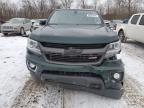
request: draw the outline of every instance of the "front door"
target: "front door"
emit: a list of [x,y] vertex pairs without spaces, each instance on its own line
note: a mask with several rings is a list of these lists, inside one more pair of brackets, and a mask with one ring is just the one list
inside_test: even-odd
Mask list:
[[126,36],[129,38],[137,41],[138,38],[137,33],[138,33],[137,28],[138,30],[137,24],[140,17],[140,15],[134,15],[131,19],[130,21],[129,19],[129,23],[126,29]]
[[137,23],[138,29],[137,28],[138,31],[138,35],[137,33],[138,37],[138,41],[144,43],[144,15],[142,15],[142,16],[138,24]]

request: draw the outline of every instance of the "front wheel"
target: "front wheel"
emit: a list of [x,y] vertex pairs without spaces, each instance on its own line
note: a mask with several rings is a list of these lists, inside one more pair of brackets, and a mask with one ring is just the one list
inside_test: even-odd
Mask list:
[[125,36],[124,31],[121,30],[118,34],[119,38],[122,43],[125,43],[127,39]]

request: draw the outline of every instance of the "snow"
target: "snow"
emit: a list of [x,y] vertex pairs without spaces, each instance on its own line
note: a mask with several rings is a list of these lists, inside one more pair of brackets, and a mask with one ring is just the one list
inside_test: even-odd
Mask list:
[[65,108],[126,108],[128,107],[126,103],[123,99],[119,100],[115,100],[99,96],[91,93],[79,91],[65,90],[65,96],[64,94],[65,102]]
[[128,75],[129,75],[138,81],[144,86],[144,55],[143,57],[144,53],[144,45],[140,43],[132,41],[129,41],[129,43],[123,45],[122,47],[122,51],[123,51],[120,56],[121,56],[122,59],[125,64],[125,69]]
[[122,45],[122,52],[119,56],[123,61],[125,65],[126,72],[125,83],[125,90],[126,90],[124,95],[120,100],[116,100],[99,96],[95,94],[82,91],[70,90],[61,88],[58,84],[52,83],[35,83],[31,78],[25,64],[26,48],[27,39],[26,37],[16,36],[12,36],[4,37],[1,33],[0,36],[0,90],[0,108],[21,108],[19,107],[28,108],[143,108],[144,106],[144,95],[143,91],[144,85],[144,56],[143,58],[144,52],[144,45],[136,42],[131,41],[127,43]]
[[23,87],[23,86],[27,79],[28,81],[29,76],[28,72],[25,66],[25,57],[24,59],[26,48],[26,38],[16,37],[0,37],[0,72],[0,108],[4,108],[6,107],[8,108],[13,99]]

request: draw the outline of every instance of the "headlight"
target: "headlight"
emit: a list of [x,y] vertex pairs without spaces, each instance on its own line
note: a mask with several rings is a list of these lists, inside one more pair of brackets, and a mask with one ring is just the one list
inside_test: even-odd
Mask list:
[[30,39],[28,39],[27,48],[32,51],[38,54],[42,54],[41,53],[38,42],[34,40]]
[[106,57],[111,57],[119,53],[120,53],[121,49],[121,42],[119,41],[117,42],[116,42],[109,44],[109,45],[108,49],[106,53]]

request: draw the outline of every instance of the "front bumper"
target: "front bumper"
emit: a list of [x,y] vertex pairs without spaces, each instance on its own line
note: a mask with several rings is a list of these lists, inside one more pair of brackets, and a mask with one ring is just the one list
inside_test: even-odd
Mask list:
[[[27,66],[29,70],[37,75],[41,80],[45,80],[57,82],[62,84],[64,87],[69,88],[79,89],[86,90],[106,96],[114,98],[119,98],[122,96],[123,92],[123,82],[124,72],[124,68],[123,64],[121,60],[106,60],[99,66],[90,65],[86,66],[80,65],[82,66],[69,65],[55,64],[51,64],[46,61],[45,60],[42,56],[31,53],[33,52],[28,51],[27,54]],[[113,72],[114,74],[116,72],[121,74],[121,78],[119,81],[115,81],[112,76]],[[32,63],[36,65],[36,67],[33,71],[29,65],[29,63]]]
[[6,29],[2,29],[1,32],[4,33],[20,33],[20,30],[18,29],[12,29],[8,30]]

